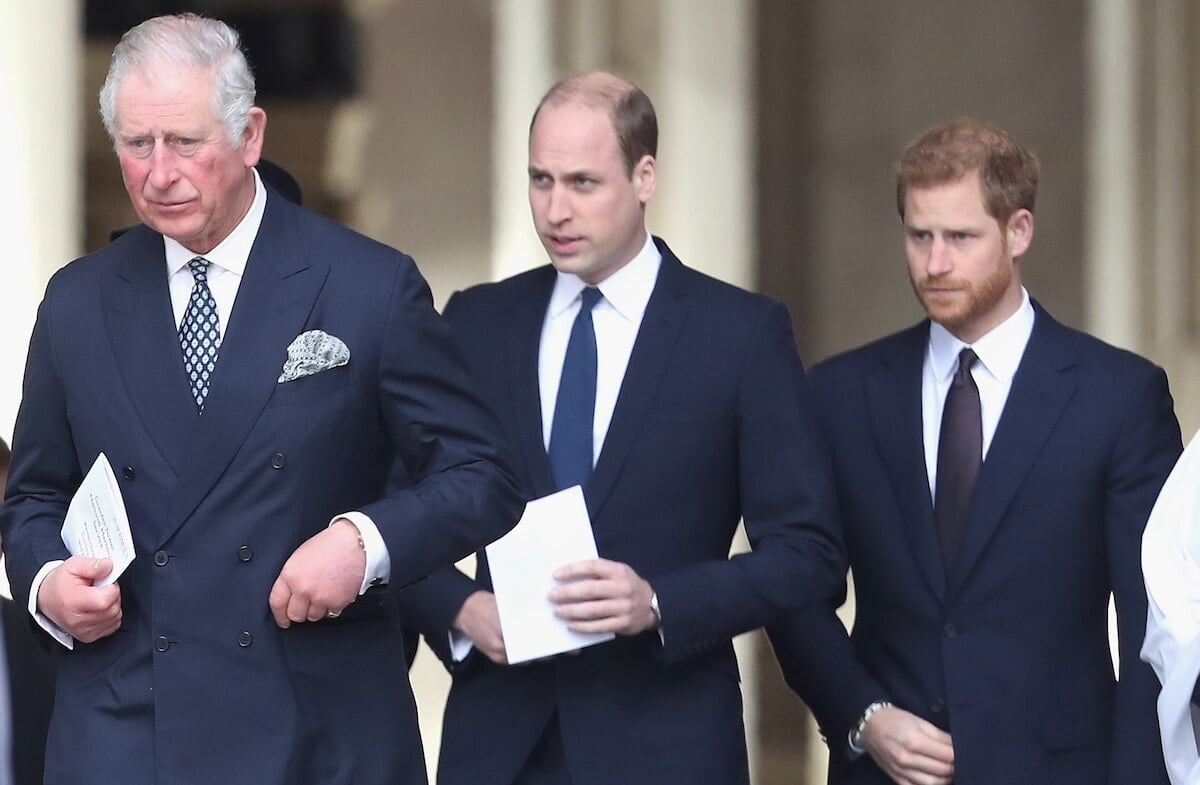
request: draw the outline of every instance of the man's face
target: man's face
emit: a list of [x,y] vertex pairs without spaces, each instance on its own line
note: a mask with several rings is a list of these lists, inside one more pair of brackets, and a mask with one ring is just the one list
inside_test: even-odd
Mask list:
[[574,274],[594,286],[633,259],[645,242],[644,208],[655,188],[655,161],[649,154],[636,163],[632,176],[628,174],[610,118],[606,110],[572,103],[542,107],[531,130],[529,152],[529,198],[536,230],[556,270]]
[[1016,260],[1028,247],[1032,237],[1033,219],[1028,210],[1018,210],[1004,226],[986,212],[978,175],[973,173],[956,182],[924,188],[909,188],[905,200],[905,243],[910,277],[914,291],[931,320],[942,325],[963,342],[973,343],[1016,311],[1022,301],[1020,271]]
[[126,190],[141,221],[160,233],[173,238],[195,253],[207,253],[227,236],[246,213],[254,196],[254,182],[249,170],[258,160],[262,146],[265,115],[260,108],[253,109],[240,148],[233,145],[211,108],[210,72],[157,63],[130,75],[120,83],[116,97],[116,146]]

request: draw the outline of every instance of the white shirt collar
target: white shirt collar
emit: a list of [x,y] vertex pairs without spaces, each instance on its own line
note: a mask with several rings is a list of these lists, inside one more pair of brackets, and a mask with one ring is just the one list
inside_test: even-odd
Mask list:
[[[634,323],[639,323],[653,291],[661,261],[661,256],[648,231],[645,244],[635,257],[599,284],[604,300],[623,317]],[[573,305],[587,284],[574,274],[558,272],[547,313],[550,318],[554,318]]]
[[[265,190],[257,170],[252,169],[255,185],[255,194],[250,207],[246,214],[230,234],[209,252],[203,255],[211,264],[240,276],[244,274],[245,267],[251,250],[258,233],[265,210],[266,198]],[[168,277],[181,270],[198,254],[189,250],[172,238],[164,236],[165,251]]]
[[[1033,328],[1035,313],[1026,290],[1022,286],[1022,302],[1017,311],[970,346],[975,351],[980,363],[994,378],[1011,381],[1019,365]],[[945,382],[956,370],[958,354],[967,344],[958,339],[940,324],[931,323],[929,339],[929,354],[931,367],[937,380]]]

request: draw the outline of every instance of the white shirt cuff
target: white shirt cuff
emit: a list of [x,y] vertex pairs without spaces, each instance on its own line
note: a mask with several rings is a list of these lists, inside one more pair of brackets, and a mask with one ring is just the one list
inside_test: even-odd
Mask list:
[[388,583],[390,579],[390,556],[383,538],[374,522],[362,512],[347,512],[334,518],[329,525],[343,518],[351,522],[359,531],[366,557],[366,567],[359,595],[363,594],[372,587]]
[[34,577],[31,587],[27,609],[41,628],[62,645],[68,649],[73,651],[74,641],[73,636],[63,630],[38,610],[37,605],[38,594],[42,584],[50,572],[65,562],[62,560],[55,560],[45,564]]
[[451,655],[454,662],[463,662],[469,655],[474,647],[473,643],[467,635],[456,630],[450,630],[448,634],[450,646]]

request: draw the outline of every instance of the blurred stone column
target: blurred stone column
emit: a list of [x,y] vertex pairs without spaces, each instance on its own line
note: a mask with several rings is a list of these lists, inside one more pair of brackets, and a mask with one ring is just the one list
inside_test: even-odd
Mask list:
[[80,100],[81,7],[77,0],[41,0],[37,2],[0,2],[0,105],[5,107],[4,121],[0,123],[0,148],[7,154],[6,186],[0,194],[0,233],[7,256],[0,264],[0,353],[0,435],[9,441],[20,398],[20,387],[29,335],[47,278],[81,251],[81,183],[80,106],[95,106]]
[[541,96],[558,75],[553,64],[554,7],[551,0],[506,0],[495,5],[495,33],[492,80],[495,101],[491,127],[492,176],[491,181],[492,248],[491,279],[497,280],[545,263],[545,256],[532,225],[528,201],[528,130],[531,117]]
[[1200,134],[1200,62],[1191,53],[1191,45],[1200,29],[1200,9],[1186,0],[1090,0],[1088,37],[1089,95],[1087,258],[1089,266],[1086,309],[1088,329],[1106,340],[1146,355],[1167,369],[1185,441],[1200,423],[1200,221],[1200,156],[1195,155],[1195,143]]

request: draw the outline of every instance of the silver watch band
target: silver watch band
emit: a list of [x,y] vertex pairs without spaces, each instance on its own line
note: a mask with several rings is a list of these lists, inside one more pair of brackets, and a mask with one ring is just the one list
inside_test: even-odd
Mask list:
[[867,752],[861,743],[861,737],[869,721],[874,714],[882,709],[892,706],[891,701],[876,701],[867,706],[854,727],[848,733],[848,753],[851,760],[857,759]]

